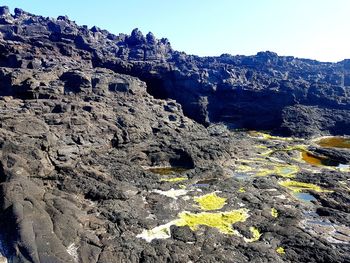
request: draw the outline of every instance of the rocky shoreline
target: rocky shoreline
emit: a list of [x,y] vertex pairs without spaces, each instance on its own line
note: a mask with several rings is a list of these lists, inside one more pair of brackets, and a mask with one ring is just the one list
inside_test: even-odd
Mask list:
[[55,19],[32,15],[18,8],[12,15],[6,7],[0,7],[0,262],[94,262],[98,263],[131,262],[350,262],[350,177],[350,99],[350,64],[348,60],[337,63],[326,63],[290,57],[280,57],[271,52],[262,52],[254,56],[197,57],[173,50],[167,39],[156,39],[151,32],[144,37],[139,30],[117,36],[96,27],[79,26],[62,16]]

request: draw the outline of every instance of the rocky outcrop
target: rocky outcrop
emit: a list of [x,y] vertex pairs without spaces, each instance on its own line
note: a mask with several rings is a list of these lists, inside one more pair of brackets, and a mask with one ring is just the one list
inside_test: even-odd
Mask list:
[[[228,155],[226,146],[214,140],[204,128],[183,116],[181,106],[173,101],[159,101],[147,94],[145,84],[139,80],[130,76],[117,74],[109,70],[97,68],[83,71],[70,69],[50,70],[18,69],[14,71],[3,69],[3,75],[12,81],[7,89],[16,88],[20,93],[10,93],[14,96],[3,96],[0,102],[1,114],[0,142],[1,146],[1,235],[6,244],[9,257],[14,262],[97,262],[100,257],[106,257],[104,262],[127,262],[119,258],[111,261],[108,250],[102,251],[103,243],[107,244],[112,236],[121,234],[116,226],[120,206],[118,202],[133,203],[142,210],[136,213],[145,213],[140,192],[151,187],[153,178],[147,179],[147,175],[142,167],[159,166],[175,166],[190,169],[221,158]],[[104,216],[95,216],[98,209]],[[110,206],[116,201],[115,210]]]
[[[221,122],[232,128],[239,128],[270,130],[287,135],[308,136],[323,134],[346,134],[349,126],[349,110],[350,64],[348,60],[337,63],[323,63],[311,60],[288,57],[280,57],[271,52],[261,52],[254,56],[232,56],[224,54],[219,57],[198,57],[173,50],[168,40],[164,38],[157,40],[151,32],[144,36],[140,30],[136,29],[129,35],[121,34],[117,36],[97,27],[89,29],[85,26],[79,26],[65,17],[54,19],[35,16],[17,8],[12,16],[6,8],[2,9],[0,29],[2,40],[0,44],[2,66],[18,68],[48,68],[59,64],[63,67],[80,67],[82,64],[87,67],[99,67],[111,69],[115,72],[135,76],[146,82],[148,92],[157,98],[172,98],[182,105],[185,114],[196,121],[205,125]],[[301,134],[290,123],[290,114],[303,115],[307,107],[314,113],[306,120],[297,124],[300,130],[309,131]],[[313,127],[309,126],[314,118],[326,120]],[[342,116],[335,120],[333,115]]]

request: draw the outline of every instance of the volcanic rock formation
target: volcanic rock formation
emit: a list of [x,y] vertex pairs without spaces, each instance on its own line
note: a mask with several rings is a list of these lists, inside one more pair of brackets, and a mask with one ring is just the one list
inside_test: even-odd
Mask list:
[[[350,61],[326,63],[291,57],[280,57],[271,52],[262,52],[254,56],[197,57],[173,50],[167,38],[157,39],[151,32],[144,36],[137,28],[129,35],[114,35],[97,27],[79,26],[64,16],[53,19],[34,15],[17,8],[12,15],[7,7],[0,7],[0,262],[96,262],[100,263],[127,262],[350,262],[349,172],[350,152],[347,137],[341,137],[342,148],[324,147],[308,139],[319,135],[350,135]],[[268,130],[272,133],[300,137],[296,139],[274,136],[256,132],[248,133],[242,130]]]

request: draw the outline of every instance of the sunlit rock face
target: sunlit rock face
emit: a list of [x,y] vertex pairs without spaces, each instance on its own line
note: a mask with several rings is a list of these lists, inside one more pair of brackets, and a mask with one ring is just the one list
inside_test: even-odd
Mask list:
[[[79,26],[64,15],[54,19],[35,16],[17,8],[12,15],[8,8],[1,7],[0,15],[0,262],[93,262],[97,263],[156,262],[350,262],[349,181],[350,168],[349,129],[349,110],[350,62],[346,61],[332,64],[280,56],[270,52],[263,52],[253,56],[223,56],[201,58],[173,50],[167,39],[157,39],[151,32],[145,36],[137,28],[129,35],[121,34],[117,36],[97,27]],[[291,136],[282,138],[279,133]]]

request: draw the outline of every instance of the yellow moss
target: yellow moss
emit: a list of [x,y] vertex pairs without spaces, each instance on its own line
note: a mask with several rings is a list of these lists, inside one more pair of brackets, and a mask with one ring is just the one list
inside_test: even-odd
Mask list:
[[270,175],[274,173],[274,170],[268,169],[261,169],[254,175],[259,176],[266,176]]
[[258,241],[260,238],[262,234],[260,232],[256,227],[250,227],[250,229],[249,229],[252,235],[252,237],[250,238],[244,238],[245,241],[249,243],[252,242]]
[[194,200],[195,201],[197,202],[202,210],[206,210],[206,211],[210,210],[214,210],[221,209],[226,203],[227,198],[224,198],[217,196],[215,192],[210,194],[209,194],[198,197],[195,197]]
[[268,150],[265,152],[261,153],[262,156],[268,156],[275,152],[274,150]]
[[285,254],[285,249],[282,247],[278,247],[276,250],[277,253],[280,254]]
[[250,135],[254,137],[261,138],[259,139],[272,140],[276,140],[289,141],[293,140],[293,138],[285,137],[274,136],[266,133],[254,131],[250,131],[249,134]]
[[245,165],[241,165],[237,167],[237,170],[241,172],[248,172],[254,170],[249,166]]
[[261,149],[265,149],[268,147],[264,145],[256,145],[255,148]]
[[233,210],[228,212],[216,213],[212,213],[204,212],[196,214],[187,212],[183,212],[179,214],[180,220],[175,223],[179,226],[189,226],[193,230],[197,230],[199,226],[205,226],[212,227],[217,229],[221,232],[225,234],[239,234],[232,228],[232,224],[239,222],[245,222],[248,217],[248,209],[239,209],[237,210]]
[[271,211],[271,216],[275,218],[277,218],[279,214],[277,210],[278,209],[272,208]]
[[279,182],[279,184],[293,191],[294,192],[301,192],[310,190],[318,192],[333,192],[328,190],[323,189],[319,186],[309,183],[307,183],[301,182],[288,180],[286,181]]
[[240,187],[238,191],[238,192],[242,193],[246,192],[246,191],[244,187]]
[[174,178],[164,178],[159,181],[170,182],[178,182],[188,180],[188,178],[186,177],[178,177]]

